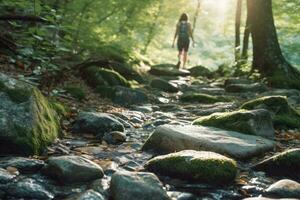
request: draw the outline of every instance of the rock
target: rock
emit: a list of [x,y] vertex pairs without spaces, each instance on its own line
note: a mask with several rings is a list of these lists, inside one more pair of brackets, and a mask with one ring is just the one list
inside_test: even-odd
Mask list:
[[190,71],[181,69],[179,69],[175,66],[177,65],[167,64],[162,64],[160,65],[152,66],[149,72],[151,74],[157,76],[188,76],[190,75]]
[[0,73],[0,149],[0,153],[5,154],[9,153],[25,155],[35,154],[39,154],[50,144],[56,139],[60,130],[59,122],[60,120],[59,114],[54,109],[54,104],[50,104],[37,88],[24,82],[13,79],[5,75]]
[[235,131],[246,134],[262,136],[268,138],[274,138],[275,132],[273,126],[271,115],[268,111],[263,109],[253,110],[252,111],[242,110],[230,112],[219,113],[215,113],[211,115],[199,118],[193,122],[193,125],[198,125],[214,127],[219,128],[230,131]]
[[292,178],[300,179],[300,148],[294,148],[296,149],[291,149],[283,152],[279,154],[273,156],[267,159],[260,162],[254,166],[253,165],[253,169],[267,172],[270,174],[281,175],[288,176]]
[[6,191],[7,195],[14,197],[20,198],[31,199],[39,199],[44,200],[53,199],[54,197],[53,193],[49,191],[40,183],[33,179],[29,178],[25,178],[16,182],[13,182],[7,185]]
[[272,117],[274,125],[277,128],[282,128],[286,127],[293,128],[300,128],[300,113],[293,108],[288,102],[286,97],[280,96],[267,96],[261,98],[255,99],[248,102],[247,102],[240,107],[243,109],[248,109],[248,110],[261,108],[266,109],[272,113]]
[[83,76],[86,80],[89,85],[95,88],[95,87],[100,86],[119,86],[130,87],[130,83],[121,75],[117,72],[112,70],[101,68],[96,66],[92,66],[84,69],[82,74]]
[[263,153],[273,149],[274,145],[274,142],[263,138],[258,136],[254,136],[242,134],[237,132],[221,130],[217,128],[198,126],[188,125],[184,126],[170,125],[164,125],[157,128],[151,135],[147,140],[142,149],[142,150],[156,152],[154,153],[161,154],[172,153],[177,151],[186,150],[210,151],[230,156],[239,159],[246,159]]
[[181,101],[186,102],[195,102],[205,104],[211,104],[219,102],[226,102],[230,101],[230,99],[222,96],[214,96],[202,93],[193,93],[189,92],[187,93],[182,95],[180,99]]
[[230,79],[226,79],[224,83],[224,85],[225,87],[230,85],[241,84],[251,84],[255,83],[251,80],[244,78],[228,78]]
[[216,153],[204,151],[186,150],[182,151],[165,155],[156,157],[148,161],[145,166],[146,169],[152,172],[177,178],[181,178],[200,182],[214,184],[223,184],[231,182],[235,179],[237,172],[237,167],[235,161],[231,159]]
[[120,144],[126,141],[126,135],[124,133],[116,131],[113,132],[105,133],[103,137],[103,140],[107,142],[109,144]]
[[214,72],[211,71],[207,68],[203,66],[199,65],[199,66],[192,67],[192,68],[188,70],[191,72],[191,76],[196,77],[201,76],[209,78],[213,78],[214,76]]
[[169,82],[162,79],[156,78],[151,81],[150,86],[154,88],[159,89],[166,92],[177,93],[179,90],[177,86],[177,85],[170,83]]
[[130,106],[134,104],[143,104],[148,103],[148,98],[146,94],[142,91],[137,89],[133,89],[121,87],[117,87],[116,86],[114,95],[112,99],[114,103],[121,105]]
[[286,179],[283,179],[273,184],[269,187],[267,188],[266,193],[267,196],[277,198],[296,198],[300,199],[300,185],[298,182]]
[[267,96],[283,96],[287,97],[288,102],[292,105],[299,105],[300,103],[300,90],[294,89],[273,89],[273,90],[265,92],[261,94],[262,97]]
[[124,127],[123,124],[118,121],[113,115],[105,113],[89,112],[80,112],[78,118],[75,123],[73,127],[73,131],[77,133],[91,133],[96,135],[97,134],[104,134],[105,132],[114,131],[124,131]]
[[7,170],[0,168],[0,184],[5,184],[11,182],[16,176],[9,173]]
[[110,194],[113,200],[131,200],[135,199],[142,200],[152,200],[156,199],[163,200],[168,200],[170,199],[167,195],[163,188],[161,183],[157,177],[153,173],[139,172],[134,172],[120,171],[113,174],[111,181],[110,190]]
[[103,183],[102,179],[98,179],[94,181],[93,181],[89,186],[88,188],[94,191],[106,196],[107,191],[104,189]]
[[43,170],[44,174],[60,181],[61,182],[66,183],[85,182],[92,181],[96,179],[102,178],[104,174],[102,169],[100,166],[93,162],[87,159],[80,156],[60,156],[58,157],[51,157],[47,160],[47,164]]
[[0,167],[4,168],[11,167],[17,168],[21,173],[34,173],[40,170],[44,165],[44,161],[40,160],[27,158],[23,157],[7,157],[5,158],[1,158],[0,161]]
[[237,93],[243,93],[252,92],[259,93],[264,92],[268,90],[267,86],[261,83],[253,83],[251,84],[231,84],[226,86],[225,88],[226,92]]
[[65,199],[68,200],[105,200],[105,199],[102,194],[99,193],[93,190],[88,190],[78,195],[70,197],[71,198]]

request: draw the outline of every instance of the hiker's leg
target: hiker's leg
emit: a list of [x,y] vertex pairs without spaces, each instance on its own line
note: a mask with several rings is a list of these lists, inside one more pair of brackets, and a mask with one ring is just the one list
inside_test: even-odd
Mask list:
[[177,67],[180,68],[181,62],[182,51],[178,51],[178,60]]
[[183,53],[183,68],[185,68],[185,64],[186,66],[188,52],[184,50]]

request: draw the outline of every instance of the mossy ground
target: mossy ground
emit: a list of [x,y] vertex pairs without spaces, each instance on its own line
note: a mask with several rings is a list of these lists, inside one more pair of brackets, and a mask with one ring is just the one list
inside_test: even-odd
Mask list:
[[196,119],[192,124],[195,125],[200,125],[213,127],[220,128],[231,131],[235,131],[247,134],[254,134],[252,130],[252,128],[248,122],[251,117],[252,119],[252,114],[249,112],[245,110],[239,110],[237,111],[221,113],[214,113],[214,114]]
[[200,93],[188,93],[183,95],[182,95],[180,99],[185,102],[194,102],[206,104],[221,102],[228,102],[232,100],[226,97],[220,96],[214,96],[206,94]]
[[241,108],[249,110],[259,108],[263,108],[269,110],[272,114],[273,112],[273,117],[272,115],[274,126],[277,128],[300,128],[300,113],[288,103],[287,98],[283,96],[265,96],[267,97],[263,97],[249,101],[242,105]]
[[[223,156],[221,157],[204,157],[193,157],[190,155],[181,155],[181,151],[177,153],[171,154],[164,156],[159,156],[150,160],[145,166],[148,170],[159,173],[163,175],[168,175],[184,179],[213,184],[224,184],[232,181],[235,179],[237,172],[236,162],[232,160]],[[187,151],[190,152],[195,152],[193,151]]]
[[86,94],[83,88],[79,85],[68,85],[64,87],[64,91],[65,90],[73,97],[81,101],[85,99],[86,98]]

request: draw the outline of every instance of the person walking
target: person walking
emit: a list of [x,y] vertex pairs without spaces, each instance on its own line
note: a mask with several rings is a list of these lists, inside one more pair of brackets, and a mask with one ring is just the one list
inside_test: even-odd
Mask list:
[[172,46],[174,49],[176,38],[177,40],[178,56],[178,60],[177,67],[180,68],[181,66],[181,60],[182,62],[182,68],[185,68],[188,57],[188,53],[190,44],[190,38],[191,38],[193,43],[192,44],[194,48],[195,43],[193,35],[191,23],[189,22],[189,18],[187,14],[185,13],[183,13],[180,17],[180,18],[176,26],[176,30]]

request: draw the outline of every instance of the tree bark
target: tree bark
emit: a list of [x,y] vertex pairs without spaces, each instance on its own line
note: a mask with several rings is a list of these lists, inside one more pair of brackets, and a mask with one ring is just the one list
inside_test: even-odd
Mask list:
[[249,42],[250,34],[251,34],[250,30],[250,26],[248,14],[247,15],[246,23],[245,27],[244,34],[243,44],[242,55],[242,59],[245,63],[247,61],[248,57]]
[[235,60],[236,62],[240,60],[240,28],[241,22],[242,6],[242,0],[237,0],[236,12],[235,21]]
[[252,64],[253,70],[258,70],[263,77],[265,77],[271,86],[283,88],[296,88],[300,89],[300,72],[296,69],[291,66],[286,60],[282,53],[278,40],[276,29],[274,22],[272,7],[272,0],[248,0],[248,4],[249,22],[251,24],[250,29],[252,35],[253,49],[253,62]]

